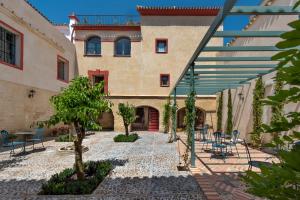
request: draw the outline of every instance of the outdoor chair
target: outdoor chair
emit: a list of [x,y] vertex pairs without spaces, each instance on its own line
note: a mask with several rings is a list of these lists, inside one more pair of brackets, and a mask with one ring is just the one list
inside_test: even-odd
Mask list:
[[237,147],[237,143],[239,143],[239,138],[240,132],[238,130],[234,130],[231,135],[231,138],[229,142],[224,142],[225,146],[226,144],[228,148],[229,145],[231,151],[230,151],[232,154],[233,150],[232,152],[232,147],[235,147],[238,157],[240,157],[239,154]]
[[213,133],[214,139],[214,140],[212,144],[212,151],[215,156],[220,155],[225,159],[227,152],[227,146],[223,141],[222,132],[215,132]]
[[8,148],[12,149],[10,151],[10,156],[14,154],[15,154],[15,148],[18,146],[22,145],[22,151],[24,150],[25,146],[25,142],[21,141],[14,141],[14,138],[8,133],[9,132],[5,130],[1,130],[0,133],[1,133],[2,141],[2,145],[4,148]]
[[212,137],[211,139],[211,134],[209,132],[209,125],[207,124],[206,123],[201,131],[200,129],[200,136],[201,140],[199,141],[203,142],[202,147],[203,150],[204,146],[205,145],[206,145],[205,149],[207,149],[208,144],[212,144],[213,142]]
[[257,167],[258,169],[261,165],[270,166],[272,165],[272,163],[261,161],[256,161],[252,160],[252,159],[249,149],[248,145],[244,139],[243,142],[244,140],[244,144],[246,151],[246,153],[248,161],[248,166],[249,164],[248,170],[252,170],[252,167]]
[[44,138],[44,128],[36,128],[35,131],[35,133],[32,138],[27,140],[28,142],[32,142],[33,146],[33,150],[34,148],[34,144],[40,142],[42,143],[43,148],[45,148],[43,144]]

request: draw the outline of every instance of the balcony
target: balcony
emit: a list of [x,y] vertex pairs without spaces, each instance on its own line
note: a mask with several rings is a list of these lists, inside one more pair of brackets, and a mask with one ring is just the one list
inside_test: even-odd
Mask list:
[[78,25],[104,25],[123,26],[139,26],[140,24],[140,17],[137,15],[76,15],[76,16],[79,20]]

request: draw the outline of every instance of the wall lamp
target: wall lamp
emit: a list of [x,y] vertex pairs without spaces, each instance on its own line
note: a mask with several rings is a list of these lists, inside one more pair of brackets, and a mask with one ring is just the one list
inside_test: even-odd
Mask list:
[[36,92],[35,90],[31,89],[30,91],[29,89],[28,98],[33,98]]
[[238,92],[239,99],[242,101],[244,101],[244,95],[241,91],[239,94]]

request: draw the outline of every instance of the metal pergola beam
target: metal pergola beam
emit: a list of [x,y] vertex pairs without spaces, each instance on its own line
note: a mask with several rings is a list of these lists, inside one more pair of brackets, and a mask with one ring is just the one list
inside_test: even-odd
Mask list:
[[205,47],[203,50],[203,52],[208,52],[223,51],[227,52],[228,51],[282,51],[282,49],[278,49],[277,47],[273,46],[208,46],[210,47]]
[[283,31],[218,31],[211,37],[281,37],[279,36],[285,32]]
[[[243,79],[254,78],[258,76],[259,75],[246,75],[243,74],[239,75],[233,75],[235,76],[230,75],[226,75],[220,76],[221,75],[216,76],[218,75],[203,76],[199,75],[193,78],[196,79],[202,80],[205,79],[218,79],[218,78],[222,79],[227,78],[227,79],[238,78]],[[182,80],[190,80],[190,78],[187,74]]]
[[262,68],[274,68],[278,66],[275,64],[254,64],[256,65],[252,64],[248,64],[246,65],[195,65],[195,69],[237,69],[241,68],[239,69],[247,68],[251,69]]
[[195,51],[189,60],[182,73],[172,89],[171,91],[172,93],[174,89],[179,82],[183,77],[185,74],[189,69],[192,64],[194,64],[195,60],[196,60],[200,53],[208,43],[210,41],[211,37],[217,30],[222,23],[227,14],[230,12],[237,1],[238,0],[227,0],[223,7],[219,12],[212,23],[207,32],[197,47]]
[[221,71],[195,71],[195,73],[196,75],[201,74],[203,75],[208,74],[233,74],[231,75],[236,74],[240,75],[243,74],[264,74],[269,72],[271,70],[242,70],[232,71],[234,70],[223,71],[219,70]]
[[299,7],[295,9],[294,10],[292,6],[236,6],[232,8],[229,14],[232,15],[300,15],[300,9]]
[[205,62],[210,61],[214,61],[212,62],[217,61],[272,61],[271,57],[199,57],[195,60],[198,62],[205,61]]

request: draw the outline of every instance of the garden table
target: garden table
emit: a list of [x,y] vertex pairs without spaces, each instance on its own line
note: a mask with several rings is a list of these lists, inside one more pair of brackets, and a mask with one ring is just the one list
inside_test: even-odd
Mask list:
[[19,135],[23,137],[24,144],[23,153],[27,152],[26,151],[25,146],[26,148],[26,141],[27,141],[29,137],[33,136],[35,133],[30,131],[25,131],[21,132],[17,132],[13,134],[18,135]]

